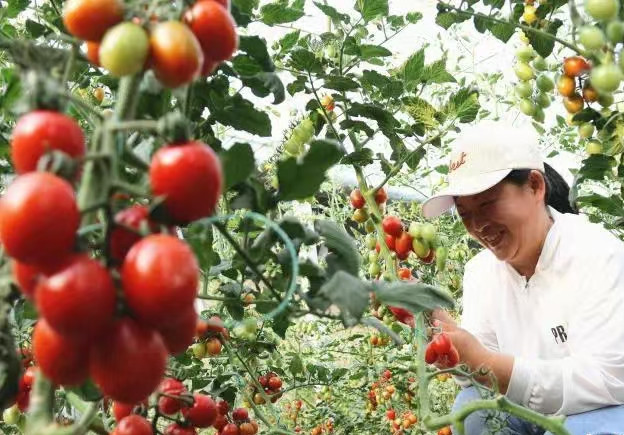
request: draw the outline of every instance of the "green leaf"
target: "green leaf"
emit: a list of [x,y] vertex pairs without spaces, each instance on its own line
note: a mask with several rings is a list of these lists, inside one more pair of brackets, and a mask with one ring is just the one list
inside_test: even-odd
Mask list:
[[286,35],[282,38],[280,39],[279,44],[281,48],[282,51],[287,51],[294,47],[299,39],[300,35],[300,31],[298,29],[297,31],[291,32]]
[[363,60],[367,60],[376,57],[387,57],[392,55],[391,51],[383,47],[378,45],[363,44],[359,46],[360,50],[360,55]]
[[454,77],[446,71],[446,59],[440,59],[425,67],[422,74],[421,80],[425,82],[432,83],[441,83],[450,82],[455,83],[456,81]]
[[231,3],[235,6],[242,12],[249,15],[253,14],[253,10],[259,6],[259,0],[231,0]]
[[258,36],[239,36],[239,50],[245,52],[248,56],[254,60],[262,67],[263,71],[271,72],[275,70],[275,67],[267,48],[266,41]]
[[296,8],[285,6],[284,2],[277,2],[264,5],[260,8],[261,21],[270,26],[277,24],[281,24],[293,22],[304,16],[304,10],[301,8]]
[[334,7],[317,2],[314,2],[314,5],[320,9],[325,15],[337,21],[342,21],[348,24],[349,20],[349,15],[341,13],[334,8]]
[[432,310],[436,308],[450,308],[454,307],[454,302],[452,296],[448,293],[429,285],[421,283],[399,282],[388,283],[381,281],[373,283],[373,290],[375,294],[376,300],[383,304],[408,309],[411,313],[416,314],[428,310]]
[[450,96],[449,100],[443,108],[443,112],[446,119],[456,119],[462,123],[468,123],[475,120],[480,107],[478,99],[478,93],[475,89],[467,88],[463,88]]
[[292,359],[291,360],[289,365],[289,369],[292,375],[295,376],[298,374],[302,374],[304,371],[303,362],[298,354],[294,354]]
[[[344,229],[333,221],[325,220],[316,220],[314,224],[315,230],[321,237],[330,253],[334,255],[335,265],[340,266],[341,270],[354,276],[358,277],[361,259],[354,240]],[[328,257],[328,265],[330,261]]]
[[214,97],[211,107],[211,117],[225,125],[229,125],[239,130],[244,130],[250,133],[265,137],[271,136],[271,122],[267,113],[256,109],[253,103],[243,98],[240,94],[236,94],[228,98],[223,101],[223,95],[214,95],[211,90],[211,97]]
[[341,311],[341,316],[345,325],[350,326],[356,325],[370,304],[370,285],[356,277],[343,271],[337,271],[328,282],[323,285],[319,293],[327,299]]
[[220,259],[217,253],[213,250],[214,242],[212,227],[201,223],[192,223],[184,229],[184,235],[186,242],[190,245],[194,252],[199,263],[201,270],[208,270],[219,263]]
[[316,193],[322,183],[325,179],[325,172],[331,167],[339,162],[344,153],[339,144],[333,141],[327,140],[316,140],[311,143],[309,150],[299,162],[297,158],[292,158],[279,162],[277,173],[280,187],[279,196],[281,200],[287,200],[304,199]]
[[591,194],[589,195],[581,196],[577,198],[578,205],[590,205],[597,208],[602,211],[613,216],[624,216],[624,204],[621,198],[614,195],[608,198],[598,194]]
[[440,26],[447,30],[454,24],[460,23],[470,19],[470,15],[466,14],[459,14],[455,12],[439,12],[436,18],[436,23]]
[[437,110],[430,103],[423,99],[418,97],[410,97],[405,99],[404,106],[405,111],[420,125],[426,130],[430,129],[438,125],[438,122],[436,118]]
[[237,143],[221,154],[221,160],[224,176],[225,174],[225,186],[224,190],[228,190],[233,186],[245,180],[253,172],[255,163],[253,150],[248,143]]
[[359,83],[347,77],[333,76],[325,79],[325,88],[335,90],[341,92],[345,91],[349,91],[357,89],[360,87]]
[[364,166],[369,165],[373,163],[373,151],[368,148],[364,148],[353,152],[347,155],[341,160],[341,164],[346,165],[355,165]]
[[341,128],[345,129],[349,129],[355,132],[363,131],[369,137],[375,134],[373,130],[366,122],[362,121],[358,121],[350,119],[346,119],[340,123]]
[[30,4],[29,0],[8,0],[8,4],[5,10],[6,18],[14,18],[18,16],[20,12],[24,11]]
[[45,26],[37,22],[27,18],[25,25],[26,30],[33,38],[37,38],[51,32],[51,30]]
[[389,12],[388,0],[360,0],[361,8],[360,12],[362,16],[365,21],[369,21],[379,16],[387,16]]
[[362,75],[361,82],[364,87],[375,87],[379,89],[382,89],[387,86],[391,83],[391,79],[388,77],[379,73],[379,72],[372,70],[363,70]]
[[424,64],[425,58],[424,49],[422,49],[412,55],[407,61],[403,67],[403,78],[406,83],[408,89],[414,89],[417,84],[420,83],[424,68]]
[[377,122],[380,129],[387,137],[392,139],[396,138],[396,130],[400,125],[400,124],[389,111],[379,106],[372,104],[353,103],[348,110],[349,116],[360,116],[373,119]]
[[579,183],[585,180],[603,180],[605,176],[617,163],[613,157],[600,154],[593,154],[583,161],[580,169],[578,173],[578,181]]
[[322,66],[319,61],[313,53],[307,50],[303,49],[299,49],[291,53],[291,58],[289,64],[294,68],[298,70],[307,72],[318,73],[322,72]]
[[515,31],[515,26],[511,23],[492,23],[489,25],[489,29],[493,36],[494,36],[501,41],[507,43],[513,35]]
[[249,56],[245,55],[237,55],[232,61],[232,65],[234,69],[239,75],[244,76],[251,76],[262,71],[261,65]]
[[[551,54],[554,48],[555,42],[552,38],[547,37],[537,32],[527,30],[525,32],[532,46],[539,55],[545,58]],[[558,29],[564,24],[559,18],[549,22],[547,29],[544,30],[554,36],[556,36]]]
[[406,19],[409,23],[414,24],[421,20],[423,18],[423,14],[419,12],[411,12],[406,15]]
[[242,77],[241,79],[244,84],[250,88],[255,95],[264,98],[272,93],[274,96],[273,104],[281,104],[285,99],[285,88],[279,76],[274,72],[261,72],[249,77]]

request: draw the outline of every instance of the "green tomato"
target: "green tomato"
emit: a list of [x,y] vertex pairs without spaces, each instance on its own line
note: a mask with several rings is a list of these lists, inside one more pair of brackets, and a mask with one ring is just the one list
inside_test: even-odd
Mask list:
[[602,154],[603,150],[603,146],[602,146],[601,142],[600,142],[596,140],[591,140],[587,142],[586,147],[586,151],[589,155],[598,154]]
[[598,102],[600,105],[606,108],[611,106],[614,102],[614,98],[613,95],[609,94],[602,94],[604,95],[599,95]]
[[533,61],[533,68],[538,71],[545,71],[549,68],[548,67],[547,63],[544,58],[538,55]]
[[365,224],[365,229],[366,233],[370,234],[374,232],[376,228],[374,222],[370,219],[368,219]]
[[519,62],[514,66],[514,71],[519,80],[526,81],[530,80],[534,78],[534,71],[527,63]]
[[430,245],[434,243],[436,235],[436,229],[434,225],[430,223],[426,223],[422,225],[421,231],[421,235],[422,239]]
[[313,122],[309,119],[305,119],[293,130],[292,137],[300,144],[304,144],[308,142],[313,136],[315,131]]
[[549,107],[551,103],[551,99],[550,98],[546,93],[542,92],[540,92],[536,97],[535,101],[539,107],[544,108],[545,108]]
[[606,42],[605,36],[603,32],[598,26],[587,25],[582,27],[579,31],[579,42],[584,46],[586,50],[590,51],[594,51],[598,50],[604,46]]
[[303,146],[304,145],[297,142],[294,137],[290,137],[284,144],[284,149],[287,154],[292,156],[296,156],[300,155],[303,151],[304,150]]
[[596,20],[601,21],[606,21],[611,20],[616,18],[618,14],[620,5],[619,4],[619,0],[585,0],[585,10],[590,16]]
[[373,235],[369,234],[366,238],[365,244],[368,249],[375,249],[377,241],[376,237]]
[[2,417],[4,422],[8,425],[14,425],[18,423],[20,416],[20,412],[17,405],[14,405],[5,409],[3,412]]
[[380,265],[376,262],[371,262],[370,266],[369,264],[368,272],[370,277],[373,278],[377,277],[380,274],[381,270]]
[[207,351],[206,344],[203,342],[199,342],[201,343],[196,343],[191,346],[191,349],[194,356],[198,359],[203,359],[206,355]]
[[593,136],[594,130],[595,130],[594,125],[588,122],[585,122],[578,127],[578,132],[580,137],[584,139],[588,138],[592,136]]
[[619,86],[622,79],[622,71],[615,65],[610,63],[600,65],[593,68],[590,74],[590,81],[593,87],[600,93],[605,94],[610,93],[618,89]]
[[521,47],[516,51],[516,58],[521,62],[525,63],[531,61],[536,55],[535,51],[533,49],[530,45],[526,45]]
[[521,99],[519,103],[519,110],[524,114],[528,116],[532,116],[535,114],[536,108],[535,104],[530,100],[526,99]]
[[421,236],[422,225],[420,223],[416,222],[411,222],[409,226],[408,232],[409,234],[412,238],[420,238]]
[[540,108],[538,105],[532,119],[540,123],[544,122],[545,118],[545,113],[541,106]]
[[423,258],[427,256],[429,252],[430,248],[428,243],[423,240],[419,238],[414,238],[412,243],[412,247],[414,252],[419,258]]
[[385,281],[389,282],[393,280],[393,276],[392,274],[388,272],[384,272],[382,277],[384,281]]
[[435,259],[436,257],[436,266],[437,270],[443,270],[445,267],[448,255],[448,251],[446,247],[441,246],[436,249]]
[[533,87],[530,82],[526,81],[524,81],[517,84],[516,83],[515,90],[516,94],[521,98],[530,98],[533,93]]
[[540,90],[544,92],[549,92],[553,90],[555,86],[554,82],[548,75],[544,74],[540,74],[537,78],[536,80],[536,84],[539,90]]
[[371,250],[368,254],[368,259],[370,263],[375,263],[378,261],[379,255],[375,250]]
[[624,23],[620,21],[612,21],[608,23],[606,30],[606,34],[608,39],[611,43],[616,44],[624,40]]
[[107,31],[102,40],[99,51],[100,64],[110,72],[114,77],[120,77],[135,74],[141,71],[145,64],[149,51],[149,39],[145,30],[140,26],[131,22],[124,22],[116,25]]

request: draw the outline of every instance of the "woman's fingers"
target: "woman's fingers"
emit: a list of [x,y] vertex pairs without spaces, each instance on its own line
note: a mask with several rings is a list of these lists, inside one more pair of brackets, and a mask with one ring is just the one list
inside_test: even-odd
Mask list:
[[457,326],[455,321],[450,315],[447,311],[440,309],[435,309],[432,313],[431,318],[434,320],[438,320],[444,323],[451,324],[455,326]]

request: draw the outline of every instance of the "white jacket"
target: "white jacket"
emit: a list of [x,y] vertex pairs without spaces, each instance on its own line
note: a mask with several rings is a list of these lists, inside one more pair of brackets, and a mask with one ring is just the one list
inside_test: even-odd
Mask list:
[[610,405],[624,403],[624,244],[600,225],[591,223],[584,216],[560,213],[549,207],[554,223],[549,231],[534,274],[528,282],[508,264],[500,261],[488,250],[482,251],[466,264],[464,278],[463,312],[461,326],[474,334],[488,349],[515,356],[514,366],[506,395],[510,400],[546,414],[574,414]]

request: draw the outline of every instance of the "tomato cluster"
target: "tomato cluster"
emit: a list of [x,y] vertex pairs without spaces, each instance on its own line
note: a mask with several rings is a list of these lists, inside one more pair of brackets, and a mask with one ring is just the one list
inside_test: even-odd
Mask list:
[[213,316],[208,321],[200,320],[197,325],[196,336],[198,341],[190,348],[196,358],[201,359],[207,355],[212,356],[216,356],[220,354],[222,349],[222,343],[226,341],[229,337],[229,332],[225,327],[221,318],[217,316]]
[[138,73],[146,68],[151,68],[161,83],[169,87],[177,87],[188,83],[200,75],[210,75],[221,62],[230,59],[238,47],[238,37],[235,23],[229,11],[229,2],[221,0],[200,0],[195,2],[184,13],[180,20],[159,21],[156,16],[142,17],[135,17],[130,21],[123,21],[125,12],[123,3],[119,0],[69,0],[65,5],[63,12],[63,22],[68,32],[87,42],[87,57],[94,64],[105,68],[114,76],[119,77]]
[[428,344],[425,353],[425,360],[427,364],[435,364],[441,367],[446,368],[454,367],[458,364],[460,359],[459,354],[452,342],[449,336],[445,333],[440,333],[434,337],[432,341]]
[[[280,377],[274,372],[269,372],[258,377],[258,382],[263,388],[265,393],[269,396],[272,403],[275,403],[278,399],[282,397],[282,385],[283,383]],[[258,404],[262,404],[266,403],[265,399],[262,393],[256,391],[253,396],[254,403]]]
[[243,408],[237,408],[232,411],[231,416],[228,416],[229,407],[227,402],[222,401],[218,403],[219,416],[213,426],[218,430],[218,435],[253,435],[257,433],[259,429],[259,427],[256,421],[250,418],[247,409]]
[[326,433],[333,433],[334,428],[334,424],[333,419],[330,418],[325,424],[321,424],[314,427],[310,432],[311,435],[320,435]]

